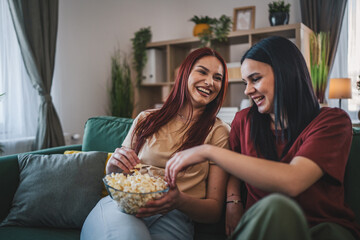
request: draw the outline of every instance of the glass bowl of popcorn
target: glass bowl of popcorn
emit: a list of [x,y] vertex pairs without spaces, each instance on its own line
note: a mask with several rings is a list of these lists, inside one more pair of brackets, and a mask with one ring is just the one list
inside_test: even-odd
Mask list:
[[131,174],[117,173],[111,173],[106,175],[103,179],[103,181],[108,192],[112,199],[117,203],[119,210],[125,213],[135,215],[139,209],[145,206],[148,201],[158,198],[162,197],[164,193],[168,192],[169,188],[167,184],[161,177],[157,177],[151,176],[147,173],[143,174],[137,171],[136,171]]

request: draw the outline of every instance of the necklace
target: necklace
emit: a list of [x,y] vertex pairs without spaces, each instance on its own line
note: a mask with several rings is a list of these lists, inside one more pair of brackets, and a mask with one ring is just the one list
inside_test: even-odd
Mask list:
[[187,121],[196,121],[196,119],[189,119],[182,115],[183,114],[178,113],[177,114],[182,120]]

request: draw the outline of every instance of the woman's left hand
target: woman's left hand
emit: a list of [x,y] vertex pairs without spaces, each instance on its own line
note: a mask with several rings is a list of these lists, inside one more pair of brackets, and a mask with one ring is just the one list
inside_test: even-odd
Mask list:
[[170,187],[174,187],[176,184],[176,177],[179,172],[184,170],[188,167],[195,164],[202,162],[206,160],[204,154],[206,151],[207,145],[200,145],[202,146],[197,146],[177,153],[166,163],[165,174],[165,178],[170,186]]
[[161,214],[163,215],[177,208],[180,201],[181,195],[180,191],[179,191],[177,186],[176,186],[172,188],[170,187],[169,191],[160,198],[158,199],[147,202],[145,207],[140,209],[136,215],[136,217],[138,217],[142,218],[152,216],[157,214]]

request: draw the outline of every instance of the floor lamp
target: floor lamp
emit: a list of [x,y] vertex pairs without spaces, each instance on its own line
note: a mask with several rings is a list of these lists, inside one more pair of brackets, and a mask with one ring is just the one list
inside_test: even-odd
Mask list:
[[352,94],[351,93],[351,79],[349,78],[331,78],[329,84],[329,98],[332,99],[339,99],[339,108],[341,108],[341,100],[343,99],[347,99],[351,98]]

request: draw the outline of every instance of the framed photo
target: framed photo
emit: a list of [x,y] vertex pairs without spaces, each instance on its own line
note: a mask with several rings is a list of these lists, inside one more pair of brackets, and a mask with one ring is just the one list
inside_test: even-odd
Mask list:
[[241,30],[245,30],[254,29],[255,25],[255,6],[250,6],[246,7],[236,8],[234,9],[233,24],[233,31]]

